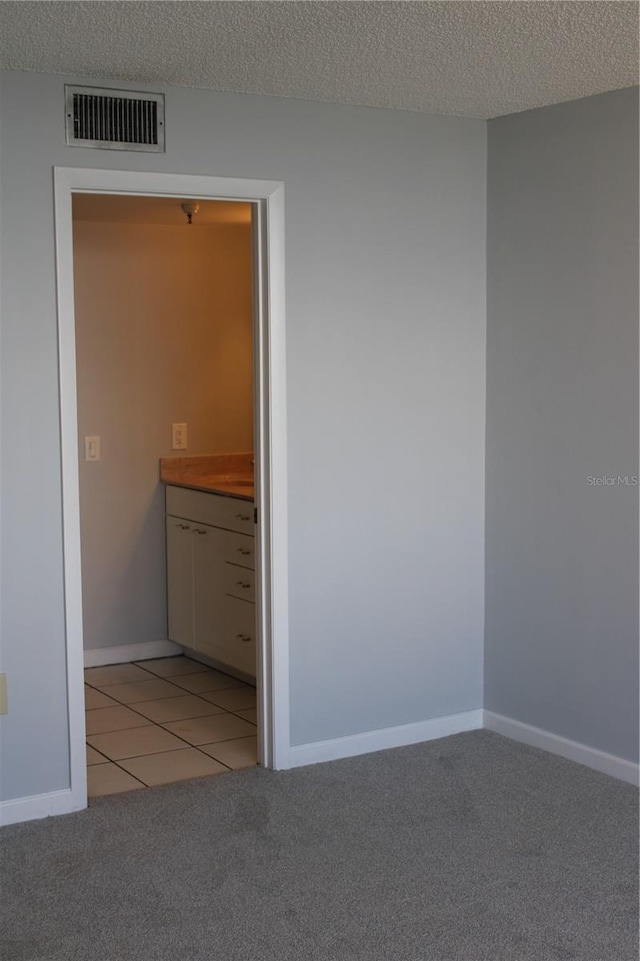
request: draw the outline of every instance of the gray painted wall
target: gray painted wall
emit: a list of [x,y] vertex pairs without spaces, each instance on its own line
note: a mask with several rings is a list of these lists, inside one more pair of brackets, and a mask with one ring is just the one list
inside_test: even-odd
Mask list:
[[632,760],[638,757],[638,487],[590,485],[588,477],[638,475],[638,90],[629,89],[489,122],[488,239],[485,708]]
[[1,171],[3,534],[2,667],[9,675],[10,714],[1,718],[4,799],[64,788],[68,783],[62,568],[62,541],[52,179],[53,164],[266,178],[285,182],[289,432],[291,735],[296,744],[406,723],[481,707],[482,689],[485,356],[486,125],[481,122],[390,111],[167,88],[167,155],[155,156],[67,148],[64,142],[63,77],[6,73],[2,79],[2,142]]

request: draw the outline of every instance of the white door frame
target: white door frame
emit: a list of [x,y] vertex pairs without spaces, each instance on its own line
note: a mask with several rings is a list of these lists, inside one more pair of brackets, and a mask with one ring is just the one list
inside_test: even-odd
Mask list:
[[75,328],[73,262],[72,193],[89,193],[183,197],[187,199],[222,199],[253,203],[256,214],[254,332],[257,340],[255,395],[257,399],[256,444],[256,502],[259,520],[257,531],[258,688],[261,764],[277,770],[289,767],[289,688],[286,386],[284,251],[284,186],[279,182],[147,172],[57,167],[54,173],[62,473],[64,575],[71,796],[71,811],[87,806],[83,672],[83,638]]

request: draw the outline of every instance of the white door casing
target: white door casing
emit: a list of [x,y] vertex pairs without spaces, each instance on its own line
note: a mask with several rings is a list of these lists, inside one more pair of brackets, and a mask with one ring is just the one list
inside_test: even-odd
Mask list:
[[71,790],[68,811],[81,810],[87,803],[83,677],[82,597],[73,262],[72,201],[73,193],[116,194],[252,202],[254,214],[254,338],[256,413],[255,439],[257,528],[256,549],[258,644],[258,700],[261,764],[272,769],[289,768],[289,656],[288,615],[286,385],[284,247],[284,186],[280,182],[145,172],[56,167],[54,173],[63,512],[64,579]]

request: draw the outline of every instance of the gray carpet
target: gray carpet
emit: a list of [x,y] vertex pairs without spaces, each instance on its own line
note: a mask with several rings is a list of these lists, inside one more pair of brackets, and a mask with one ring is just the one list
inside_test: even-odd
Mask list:
[[637,792],[628,785],[481,730],[416,746],[281,773],[253,770],[101,799],[86,812],[3,829],[0,834],[3,850],[3,961],[218,961],[620,961],[637,961]]

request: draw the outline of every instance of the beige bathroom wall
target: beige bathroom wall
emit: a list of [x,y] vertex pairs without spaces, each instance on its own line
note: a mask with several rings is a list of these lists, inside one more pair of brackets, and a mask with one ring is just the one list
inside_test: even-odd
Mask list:
[[[126,223],[74,221],[74,253],[83,593],[85,650],[160,640],[167,638],[164,524],[164,491],[158,480],[158,460],[163,456],[181,453],[171,451],[171,423],[188,423],[188,455],[252,450],[252,287],[250,224],[173,226]],[[101,436],[101,462],[84,462],[84,435]]]

